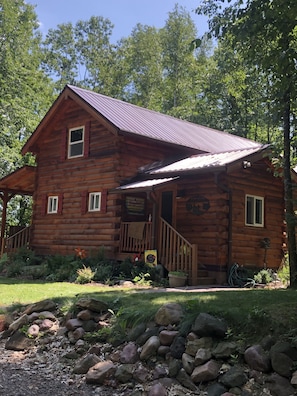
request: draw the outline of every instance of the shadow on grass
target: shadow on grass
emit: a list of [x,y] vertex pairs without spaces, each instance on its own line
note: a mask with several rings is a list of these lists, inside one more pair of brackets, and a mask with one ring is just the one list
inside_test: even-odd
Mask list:
[[261,338],[268,334],[278,337],[297,337],[297,317],[296,313],[297,291],[289,289],[263,290],[258,289],[218,291],[211,290],[187,293],[178,291],[170,292],[135,288],[130,288],[89,285],[81,285],[64,282],[48,282],[0,278],[0,305],[3,306],[1,300],[4,293],[11,293],[11,297],[6,295],[6,309],[11,309],[18,305],[25,305],[49,298],[55,301],[64,313],[75,310],[75,303],[80,298],[94,298],[104,301],[114,315],[115,319],[121,323],[123,327],[128,328],[142,322],[147,323],[153,319],[158,309],[166,303],[178,303],[182,305],[184,310],[184,318],[181,328],[182,333],[187,333],[200,312],[205,312],[225,320],[230,328],[229,333],[237,337],[244,336],[247,340]]

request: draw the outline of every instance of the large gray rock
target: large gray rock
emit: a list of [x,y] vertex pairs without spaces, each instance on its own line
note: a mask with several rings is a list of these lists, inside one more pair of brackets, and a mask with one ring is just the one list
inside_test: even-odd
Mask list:
[[171,324],[179,324],[183,316],[183,310],[180,304],[174,303],[168,303],[159,308],[155,316],[155,322],[159,325],[167,326]]
[[108,306],[106,303],[96,299],[88,298],[81,298],[76,302],[76,306],[83,309],[87,309],[98,313],[105,312],[108,310]]
[[178,331],[174,330],[165,330],[167,329],[163,330],[159,333],[159,337],[161,345],[163,345],[167,346],[171,345],[175,337],[178,335]]
[[222,396],[228,390],[221,384],[216,382],[212,384],[207,388],[207,396]]
[[23,313],[29,315],[34,312],[50,311],[54,311],[56,309],[57,305],[55,302],[49,299],[47,299],[27,306]]
[[186,372],[186,373],[190,375],[193,371],[194,367],[194,357],[185,353],[183,353],[182,358],[182,363],[183,367]]
[[220,377],[220,381],[222,384],[228,388],[240,387],[246,383],[248,378],[247,377],[244,371],[241,367],[233,366],[224,374]]
[[270,359],[266,352],[264,350],[261,345],[254,345],[248,348],[247,348],[245,352],[244,353],[244,358],[246,362],[250,368],[258,371],[268,373],[271,369],[271,364]]
[[90,368],[94,366],[98,363],[100,362],[100,358],[97,355],[89,353],[81,359],[77,361],[74,367],[73,372],[75,374],[86,374]]
[[156,336],[151,336],[143,346],[140,355],[140,359],[143,360],[148,360],[152,357],[155,356],[160,345],[160,342],[158,337]]
[[277,373],[282,376],[287,378],[291,377],[292,370],[293,364],[294,363],[292,359],[284,353],[280,352],[275,352],[271,354],[271,361],[272,369]]
[[108,360],[97,363],[95,366],[94,366],[89,369],[86,375],[86,383],[91,384],[103,384],[106,379],[111,378],[114,374],[116,370],[116,367],[112,361]]
[[197,386],[194,383],[191,378],[188,374],[184,369],[181,369],[178,374],[176,378],[180,383],[180,384],[189,389],[193,391],[195,391],[197,390]]
[[211,359],[212,355],[211,350],[209,349],[203,348],[199,348],[195,356],[194,361],[195,366],[198,366],[203,364]]
[[133,377],[134,367],[134,365],[132,364],[122,364],[118,366],[115,373],[115,377],[118,382],[123,383],[129,382]]
[[124,364],[131,364],[136,363],[139,357],[138,348],[136,344],[132,342],[129,342],[128,344],[124,346],[123,350],[121,351],[120,358],[120,362]]
[[269,376],[269,377],[266,382],[266,386],[270,391],[273,396],[291,396],[296,395],[295,389],[290,383],[288,379],[281,376],[275,373],[274,373]]
[[213,345],[213,341],[211,337],[202,337],[200,338],[194,339],[187,342],[186,345],[186,353],[187,353],[192,356],[195,356],[198,350],[202,348],[203,349],[211,349]]
[[29,323],[29,318],[27,314],[24,314],[10,324],[8,328],[8,333],[11,334]]
[[214,360],[209,361],[203,365],[196,367],[193,372],[191,376],[192,381],[195,383],[201,383],[214,380],[219,376],[220,364]]
[[33,340],[28,338],[26,335],[19,331],[17,331],[6,341],[5,345],[5,349],[17,351],[20,351],[28,349],[34,345],[34,341]]
[[65,325],[68,330],[73,331],[78,328],[81,327],[82,327],[83,323],[84,322],[76,318],[71,319],[67,320],[66,324]]
[[228,328],[226,323],[222,320],[211,315],[206,313],[200,313],[196,319],[193,325],[192,330],[193,332],[202,337],[207,336],[209,337],[224,338],[226,334]]
[[167,391],[165,387],[161,384],[159,383],[155,383],[157,384],[152,385],[149,390],[148,395],[149,396],[165,396],[167,395]]
[[182,356],[185,351],[185,343],[186,341],[184,337],[179,336],[175,338],[170,347],[170,352],[172,357],[179,359],[181,359]]
[[236,343],[234,342],[225,341],[218,343],[218,344],[212,351],[213,356],[217,359],[222,359],[229,358],[232,354],[236,354],[238,352],[238,348]]

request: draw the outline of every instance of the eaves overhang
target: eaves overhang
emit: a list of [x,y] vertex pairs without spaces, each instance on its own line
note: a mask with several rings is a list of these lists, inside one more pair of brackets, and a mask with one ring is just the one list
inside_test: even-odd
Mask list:
[[18,194],[23,195],[33,195],[35,188],[35,183],[36,167],[30,166],[25,166],[16,170],[10,174],[0,179],[0,192],[4,193],[3,192],[16,195]]
[[163,178],[153,179],[148,179],[125,184],[114,189],[109,191],[109,192],[114,193],[131,193],[148,192],[153,191],[157,188],[163,186],[168,183],[176,180],[180,178],[178,176],[176,177]]

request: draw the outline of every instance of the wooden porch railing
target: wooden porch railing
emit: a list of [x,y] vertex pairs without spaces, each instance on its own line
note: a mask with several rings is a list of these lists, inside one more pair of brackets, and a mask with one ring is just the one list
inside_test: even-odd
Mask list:
[[[152,232],[152,222],[142,222],[138,223],[128,222],[122,222],[120,230],[120,252],[139,253],[144,253],[144,251],[152,249],[152,244],[151,240]],[[134,232],[132,232],[132,227],[134,227]],[[138,227],[137,231],[134,226]]]
[[167,222],[161,218],[160,225],[158,255],[162,264],[166,267],[168,271],[183,271],[187,273],[189,277],[189,284],[195,284],[198,274],[198,254],[197,245],[189,242],[181,235]]
[[3,252],[9,253],[13,252],[20,248],[27,247],[28,247],[30,238],[30,226],[28,226],[19,231],[13,235],[5,239],[2,244],[1,254],[5,253]]

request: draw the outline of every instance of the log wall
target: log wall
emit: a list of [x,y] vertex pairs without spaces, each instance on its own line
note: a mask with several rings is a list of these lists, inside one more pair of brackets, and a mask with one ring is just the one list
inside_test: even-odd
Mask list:
[[[199,264],[220,271],[236,262],[244,266],[262,268],[266,265],[267,268],[278,269],[282,262],[286,241],[284,218],[284,207],[282,179],[273,177],[267,170],[265,165],[261,161],[258,165],[246,170],[240,168],[227,175],[220,175],[218,180],[214,174],[194,177],[179,183],[177,188],[185,190],[185,196],[177,201],[177,230],[190,242],[198,245]],[[245,226],[245,194],[264,196],[264,227]],[[197,215],[187,209],[187,203],[195,198],[203,197],[209,201],[209,209]],[[260,243],[263,238],[270,238],[270,246],[266,253],[266,262],[264,263],[265,250]],[[232,211],[232,221],[231,230],[229,230],[229,211],[230,207]],[[228,190],[232,190],[232,205],[230,205]]]
[[[38,141],[37,156],[38,169],[36,181],[37,188],[34,197],[33,224],[32,228],[31,247],[39,254],[73,254],[75,248],[83,248],[89,252],[97,250],[104,246],[108,255],[113,257],[118,250],[120,225],[123,200],[123,195],[108,193],[107,198],[106,210],[98,212],[92,212],[82,211],[83,197],[90,192],[110,191],[119,185],[124,180],[136,174],[139,167],[163,159],[169,155],[176,155],[176,149],[169,148],[150,141],[143,142],[139,139],[132,140],[124,136],[119,136],[106,128],[99,120],[94,118],[69,98],[60,107]],[[81,157],[69,159],[61,158],[61,151],[63,151],[63,130],[84,125],[90,124],[89,156],[85,158]],[[61,214],[45,214],[45,197],[49,195],[58,195],[63,202]],[[149,204],[146,209],[151,213],[151,208]]]

